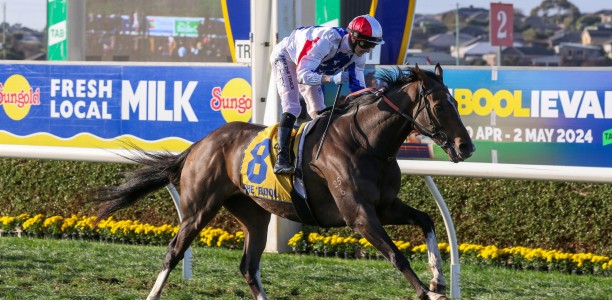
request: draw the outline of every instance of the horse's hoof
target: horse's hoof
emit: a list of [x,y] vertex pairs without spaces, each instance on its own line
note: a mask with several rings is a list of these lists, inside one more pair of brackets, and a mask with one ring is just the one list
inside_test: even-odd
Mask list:
[[432,292],[429,292],[427,295],[429,300],[448,300],[448,299],[444,294],[440,294]]
[[444,284],[439,284],[435,281],[433,279],[428,283],[430,283],[429,290],[436,293],[441,294],[446,294],[446,285]]

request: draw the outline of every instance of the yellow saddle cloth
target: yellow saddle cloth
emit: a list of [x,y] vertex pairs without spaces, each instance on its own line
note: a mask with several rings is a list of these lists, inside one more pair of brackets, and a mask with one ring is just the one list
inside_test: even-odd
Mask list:
[[[293,186],[292,175],[276,175],[273,171],[274,164],[276,163],[278,150],[277,143],[277,139],[278,123],[262,130],[249,144],[244,153],[241,168],[241,181],[244,192],[248,195],[263,199],[288,202],[292,202],[291,193]],[[297,157],[299,141],[305,127],[303,123],[298,130],[292,130],[292,142],[290,147],[292,156],[292,161],[295,162]]]

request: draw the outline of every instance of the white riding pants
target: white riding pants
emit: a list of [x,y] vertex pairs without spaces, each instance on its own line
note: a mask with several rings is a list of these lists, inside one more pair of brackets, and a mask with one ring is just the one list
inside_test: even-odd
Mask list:
[[296,71],[296,64],[285,54],[273,51],[270,60],[277,88],[278,93],[281,99],[281,104],[283,113],[289,113],[296,117],[300,116],[301,108],[298,91],[302,95],[305,101],[307,111],[311,118],[315,118],[317,114],[316,112],[325,108],[324,95],[320,85],[307,85],[298,83]]

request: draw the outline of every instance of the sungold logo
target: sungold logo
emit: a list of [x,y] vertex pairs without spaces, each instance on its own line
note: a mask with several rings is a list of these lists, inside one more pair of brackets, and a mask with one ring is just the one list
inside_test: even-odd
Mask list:
[[26,78],[21,75],[16,74],[9,77],[4,84],[0,83],[0,105],[2,105],[7,116],[13,120],[18,121],[26,117],[29,112],[32,105],[40,105],[40,88],[32,89]]
[[212,98],[210,102],[211,109],[215,111],[221,111],[221,113],[226,122],[238,121],[247,122],[251,119],[252,113],[252,109],[251,86],[247,81],[241,78],[235,78],[227,82],[223,88],[215,87],[212,90]]

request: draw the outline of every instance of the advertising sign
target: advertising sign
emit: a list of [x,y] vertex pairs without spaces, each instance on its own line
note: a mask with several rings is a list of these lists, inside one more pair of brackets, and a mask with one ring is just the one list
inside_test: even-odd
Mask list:
[[138,6],[134,0],[85,0],[87,20],[85,25],[86,61],[186,62],[237,62],[234,46],[236,40],[250,41],[250,0],[218,1],[196,1],[190,0],[152,1]]
[[233,121],[250,121],[252,109],[250,78],[250,68],[243,66],[209,66],[203,67],[175,66],[126,66],[116,65],[98,66],[76,65],[6,64],[0,69],[0,140],[2,144],[116,149],[121,147],[120,140],[128,140],[146,150],[158,150],[181,151],[223,124]]
[[148,34],[151,36],[176,36],[193,38],[194,37],[198,37],[198,29],[200,25],[206,23],[204,18],[171,17],[161,16],[146,16],[146,19],[149,25],[148,28]]
[[514,39],[513,37],[514,17],[513,4],[495,3],[491,3],[490,10],[490,41],[492,46],[501,46],[512,47]]
[[[603,69],[586,69],[540,70],[530,69],[528,70],[507,70],[499,71],[497,80],[491,80],[491,70],[445,70],[444,79],[459,105],[459,112],[477,147],[471,162],[488,162],[518,164],[599,167],[612,167],[612,88],[609,83],[612,79],[612,71]],[[437,157],[444,160],[446,155],[436,147]]]
[[[368,55],[366,64],[404,64],[404,60],[411,36],[416,0],[406,0],[402,1],[392,0],[381,0],[379,1],[372,1],[369,11],[365,11],[358,14],[367,13],[375,17],[382,27],[385,44],[375,47]],[[328,0],[316,0],[315,23],[317,25],[337,27],[346,27],[355,15],[351,15],[357,12],[351,8],[352,1]],[[359,5],[364,5],[361,1]]]
[[378,47],[380,52],[380,63],[385,64],[404,64],[404,60],[409,44],[412,30],[414,14],[416,4],[416,0],[406,0],[402,1],[392,0],[373,1],[375,5],[370,12],[380,23],[383,29],[383,36],[386,43]]
[[[120,140],[129,140],[146,150],[160,150],[181,151],[213,130],[230,121],[252,121],[251,67],[238,65],[218,65],[180,66],[52,64],[2,64],[0,71],[0,144],[12,145],[114,149],[121,148]],[[482,68],[459,69],[447,68],[444,73],[444,80],[458,104],[458,110],[478,149],[469,162],[588,167],[612,167],[612,91],[609,84],[612,80],[612,70],[608,68],[536,69],[501,69],[494,78],[490,69]],[[399,158],[447,161],[447,155],[429,139],[414,132],[398,152]],[[369,68],[365,77],[370,78],[374,69]]]
[[[458,102],[458,111],[477,148],[469,162],[588,167],[612,167],[612,86],[612,68],[539,69],[533,68],[498,70],[496,78],[492,76],[492,70],[485,68],[446,68],[444,72],[444,81],[450,92]],[[448,155],[428,137],[412,132],[397,153],[399,159],[416,159],[448,161]],[[381,85],[373,76],[376,69],[384,66],[366,69],[366,81],[369,87]]]
[[48,25],[48,48],[47,59],[49,60],[56,61],[67,60],[68,56],[67,33],[67,0],[49,0],[47,4],[47,11],[48,15],[47,19]]

